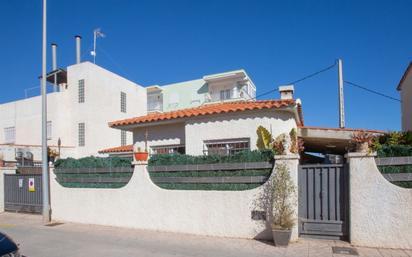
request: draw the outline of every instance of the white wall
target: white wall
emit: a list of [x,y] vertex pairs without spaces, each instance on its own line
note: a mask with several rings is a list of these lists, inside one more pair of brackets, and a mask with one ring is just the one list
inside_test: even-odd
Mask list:
[[139,147],[143,150],[145,146],[145,134],[147,129],[148,135],[148,147],[154,146],[165,145],[174,145],[185,144],[185,123],[177,123],[175,124],[167,124],[155,126],[150,126],[146,128],[137,128],[133,130],[133,138],[135,147]]
[[407,189],[396,186],[385,179],[378,170],[373,156],[360,153],[348,153],[350,179],[350,239],[351,243],[359,246],[412,249],[412,189]]
[[[54,172],[51,176],[51,204],[53,220],[134,228],[213,236],[244,238],[260,238],[271,239],[271,231],[267,230],[266,221],[256,221],[251,219],[251,211],[256,209],[256,202],[263,187],[244,191],[203,191],[181,190],[168,190],[162,189],[153,184],[150,178],[145,165],[136,165],[132,178],[125,187],[118,189],[97,189],[65,188],[56,182]],[[296,174],[298,167],[296,158],[283,161],[287,163],[291,161],[291,173]],[[292,238],[296,240],[296,232]]]
[[402,120],[402,130],[407,131],[412,131],[412,72],[410,72],[404,81],[402,87],[401,94],[401,98],[402,104],[401,102]]
[[[84,122],[86,129],[86,138],[85,147],[78,147],[78,156],[96,155],[99,150],[112,147],[119,146],[121,142],[120,131],[108,127],[108,122],[121,119],[144,115],[146,114],[146,90],[137,84],[115,74],[89,62],[85,62],[80,64],[68,67],[68,83],[70,91],[69,97],[72,107],[71,136],[74,144],[78,146],[78,123]],[[78,82],[81,78],[85,80],[85,103],[78,103]],[[125,92],[127,95],[127,112],[123,114],[120,110],[120,92]],[[132,144],[132,133],[128,133],[128,144]]]
[[261,125],[272,131],[272,135],[275,137],[283,133],[289,133],[292,128],[296,128],[296,124],[293,113],[277,110],[261,111],[248,111],[219,115],[209,115],[189,120],[185,128],[186,146],[186,153],[193,155],[203,155],[203,141],[210,140],[244,138],[250,138],[250,144],[251,150],[256,149],[257,134],[256,133],[257,127]]

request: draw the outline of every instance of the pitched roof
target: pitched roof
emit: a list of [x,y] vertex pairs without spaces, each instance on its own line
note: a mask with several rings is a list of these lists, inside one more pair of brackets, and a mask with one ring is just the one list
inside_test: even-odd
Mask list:
[[152,113],[142,116],[109,122],[109,127],[115,127],[154,122],[163,121],[181,118],[186,118],[193,117],[216,114],[228,113],[251,110],[272,109],[276,109],[289,107],[297,105],[299,119],[298,123],[303,123],[303,117],[300,105],[294,99],[290,99],[286,100],[270,100],[248,101],[222,102],[222,103],[208,104],[193,108],[184,109],[161,113]]
[[411,61],[408,66],[399,83],[397,87],[398,92],[399,91],[403,88],[401,88],[404,81],[409,73],[412,69],[412,61]]
[[115,153],[132,152],[133,150],[133,145],[124,145],[126,146],[121,146],[110,148],[104,149],[97,152],[101,153]]

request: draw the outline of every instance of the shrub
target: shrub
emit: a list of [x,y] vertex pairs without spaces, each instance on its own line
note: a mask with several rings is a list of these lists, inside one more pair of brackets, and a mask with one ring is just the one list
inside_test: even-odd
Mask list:
[[108,157],[99,157],[89,156],[91,157],[86,157],[78,159],[70,158],[64,159],[60,159],[55,162],[55,168],[95,168],[118,167],[127,167],[131,166],[132,158]]
[[148,162],[149,166],[170,165],[200,164],[226,163],[236,163],[253,162],[270,161],[273,159],[273,155],[272,151],[268,150],[259,151],[258,149],[253,151],[243,151],[233,155],[228,156],[210,155],[199,156],[195,156],[180,154],[163,154],[155,155],[150,158]]
[[381,145],[377,151],[378,157],[391,157],[408,156],[412,156],[412,146],[410,145]]

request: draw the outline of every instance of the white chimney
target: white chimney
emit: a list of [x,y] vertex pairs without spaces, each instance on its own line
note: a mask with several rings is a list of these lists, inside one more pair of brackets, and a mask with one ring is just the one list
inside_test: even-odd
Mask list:
[[282,100],[289,99],[293,99],[294,87],[293,85],[286,85],[282,86],[279,86],[278,91],[279,89],[280,96]]
[[79,64],[81,61],[81,36],[77,35],[75,36],[76,42],[76,64]]

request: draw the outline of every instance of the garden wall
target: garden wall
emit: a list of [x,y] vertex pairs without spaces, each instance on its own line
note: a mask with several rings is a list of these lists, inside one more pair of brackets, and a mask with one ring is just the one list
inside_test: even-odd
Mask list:
[[[252,219],[252,211],[257,211],[256,202],[259,197],[264,185],[255,189],[242,191],[203,191],[181,190],[168,190],[160,188],[153,183],[149,176],[146,165],[136,165],[131,179],[126,186],[118,189],[66,188],[60,185],[55,179],[54,172],[51,176],[51,204],[53,220],[65,221],[90,224],[95,224],[144,229],[213,236],[245,238],[252,238],[271,239],[271,232],[264,220]],[[296,183],[298,165],[298,156],[286,156],[285,158],[277,157],[275,166],[286,162]],[[297,239],[297,229],[293,229],[292,240]]]
[[401,188],[387,181],[379,171],[374,160],[374,156],[361,153],[351,153],[347,155],[350,167],[350,240],[352,244],[361,246],[412,249],[412,189]]

